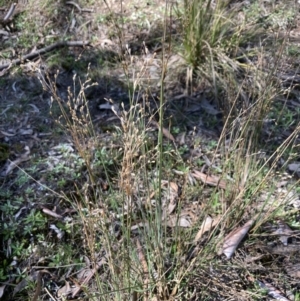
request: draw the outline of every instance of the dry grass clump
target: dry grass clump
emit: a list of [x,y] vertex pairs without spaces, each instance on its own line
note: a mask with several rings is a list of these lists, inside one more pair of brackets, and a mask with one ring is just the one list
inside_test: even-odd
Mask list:
[[[67,101],[61,98],[57,89],[56,80],[59,75],[58,71],[55,75],[53,80],[47,75],[45,76],[39,71],[39,79],[45,91],[48,91],[51,95],[51,102],[55,101],[59,106],[62,115],[58,123],[62,128],[66,128],[71,137],[74,144],[79,154],[84,161],[89,173],[91,183],[94,184],[95,179],[93,178],[92,165],[92,160],[96,141],[91,142],[91,138],[97,139],[94,129],[88,106],[88,102],[85,95],[85,90],[98,84],[94,83],[91,83],[91,79],[86,78],[84,83],[75,75],[73,77],[73,90],[69,86],[67,93]],[[79,84],[79,91],[76,91],[78,86]]]
[[[122,124],[117,128],[120,132],[121,155],[118,172],[107,191],[98,186],[93,165],[94,153],[97,147],[96,136],[84,91],[92,85],[88,79],[76,90],[68,89],[68,99],[65,103],[58,95],[55,84],[48,78],[41,78],[41,82],[60,106],[66,129],[70,135],[78,152],[85,162],[88,173],[85,185],[76,188],[69,200],[77,210],[78,216],[77,222],[82,226],[82,249],[86,258],[86,274],[72,281],[78,286],[67,293],[74,298],[82,291],[87,298],[101,300],[222,300],[226,298],[234,300],[251,300],[264,294],[257,288],[260,280],[255,278],[256,267],[248,266],[243,253],[255,254],[249,244],[237,251],[234,261],[224,252],[226,239],[248,224],[247,235],[254,241],[254,233],[259,231],[261,225],[271,221],[286,202],[258,202],[259,196],[272,187],[270,179],[271,171],[276,169],[276,164],[288,148],[293,148],[293,143],[300,130],[299,126],[274,153],[267,157],[262,154],[261,134],[265,119],[274,99],[282,92],[280,86],[257,65],[251,63],[250,57],[241,51],[244,41],[254,34],[247,26],[240,27],[231,20],[232,13],[219,1],[192,0],[184,2],[182,22],[185,58],[189,65],[195,72],[193,76],[203,76],[209,81],[216,98],[226,95],[219,103],[224,112],[224,128],[216,148],[199,171],[191,161],[182,163],[185,168],[182,172],[169,168],[174,155],[182,161],[174,137],[164,126],[164,81],[168,71],[164,55],[168,54],[164,48],[162,60],[162,71],[158,84],[161,90],[158,110],[146,115],[147,107],[146,102],[141,104],[137,95],[148,88],[143,80],[149,61],[147,57],[137,76],[129,77],[130,72],[126,68],[130,68],[133,61],[130,53],[123,57],[129,89],[130,104],[111,108]],[[153,119],[158,128],[158,133],[149,145],[150,130]],[[242,282],[240,286],[231,285],[236,281]],[[164,34],[162,46],[167,40]],[[187,194],[191,199],[184,199]],[[158,123],[154,120],[158,115]]]
[[[230,1],[193,0],[195,1],[185,1],[182,8],[177,11],[182,21],[182,31],[184,50],[183,54],[191,69],[190,74],[196,74],[210,86],[215,96],[215,101],[226,116],[230,115],[234,118],[242,114],[246,115],[249,109],[253,113],[251,106],[257,104],[261,106],[262,101],[255,102],[260,97],[264,97],[268,92],[268,99],[274,91],[268,91],[274,87],[274,72],[277,67],[277,59],[283,55],[278,39],[271,37],[274,41],[270,43],[267,33],[260,24],[247,18],[242,8],[236,4],[229,5]],[[265,58],[265,48],[268,52],[274,46],[281,51],[272,56],[271,61]],[[261,120],[261,108],[258,108],[258,116],[254,119]],[[263,104],[265,111],[270,103],[267,99]]]

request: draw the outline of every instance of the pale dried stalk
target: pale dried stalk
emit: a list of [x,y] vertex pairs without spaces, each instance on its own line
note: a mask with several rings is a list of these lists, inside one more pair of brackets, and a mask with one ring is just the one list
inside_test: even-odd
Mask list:
[[136,239],[136,243],[138,255],[139,260],[141,264],[144,276],[143,282],[144,284],[144,300],[147,301],[148,299],[148,294],[149,276],[149,271],[147,262],[145,258],[141,244],[139,240],[140,239]]

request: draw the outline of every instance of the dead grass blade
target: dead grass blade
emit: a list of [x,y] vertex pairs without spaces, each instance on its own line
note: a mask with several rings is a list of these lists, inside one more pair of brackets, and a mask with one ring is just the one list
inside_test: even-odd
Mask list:
[[144,294],[144,301],[148,300],[148,294],[149,276],[149,271],[147,262],[144,254],[143,249],[140,242],[138,238],[136,240],[136,245],[138,254],[138,258],[142,267],[143,274]]

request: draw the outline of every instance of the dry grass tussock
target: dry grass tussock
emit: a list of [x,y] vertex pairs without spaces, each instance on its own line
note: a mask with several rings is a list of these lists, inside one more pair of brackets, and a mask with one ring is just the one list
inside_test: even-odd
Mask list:
[[[90,298],[117,300],[121,299],[148,300],[197,300],[201,299],[216,300],[227,298],[238,300],[252,300],[263,295],[264,272],[255,277],[258,269],[255,257],[263,256],[255,245],[255,240],[246,241],[245,245],[231,261],[225,260],[223,253],[232,258],[232,253],[225,253],[226,235],[241,231],[240,227],[251,220],[251,226],[246,230],[251,234],[260,233],[265,225],[273,221],[281,214],[288,201],[285,197],[273,199],[270,191],[274,186],[271,176],[275,167],[287,148],[292,147],[299,128],[267,159],[258,149],[261,123],[257,122],[258,114],[263,121],[267,105],[261,102],[271,101],[276,94],[274,86],[268,90],[264,89],[258,100],[234,119],[229,115],[222,134],[203,171],[206,176],[201,178],[202,184],[197,183],[199,172],[193,165],[185,165],[185,170],[177,177],[171,168],[175,155],[177,163],[182,160],[176,146],[170,155],[166,148],[174,143],[165,133],[170,134],[167,129],[149,138],[151,120],[156,115],[147,115],[145,107],[133,99],[128,109],[123,105],[111,108],[120,121],[120,130],[122,159],[119,163],[119,171],[118,178],[111,181],[107,194],[100,193],[96,184],[92,157],[95,149],[88,147],[88,140],[97,141],[97,135],[90,129],[91,123],[87,122],[88,110],[82,115],[84,105],[78,118],[77,102],[80,97],[73,97],[73,105],[67,104],[73,119],[66,119],[66,123],[76,147],[86,162],[89,176],[84,188],[78,188],[70,202],[76,205],[79,215],[78,221],[83,227],[84,250],[89,262],[88,275],[78,279],[82,284],[75,289],[69,289],[68,295],[77,296],[81,290]],[[277,269],[267,271],[272,279],[276,274]],[[194,198],[197,209],[191,207],[189,203]],[[84,83],[77,95],[83,95]],[[263,194],[271,195],[264,200],[260,199]],[[164,148],[159,147],[160,137]],[[238,242],[233,242],[235,248],[239,246]],[[213,177],[210,183],[207,177]],[[207,182],[214,187],[207,187]],[[162,166],[157,163],[166,162]]]
[[[193,129],[169,125],[174,111],[165,97],[169,69],[167,60],[173,55],[172,40],[168,40],[169,3],[166,3],[161,54],[151,54],[144,50],[140,70],[132,72],[134,57],[129,51],[120,57],[124,71],[130,102],[117,104],[115,100],[107,99],[107,105],[112,113],[113,129],[108,133],[110,143],[103,148],[101,142],[107,133],[97,129],[90,112],[90,105],[86,96],[87,90],[95,85],[89,77],[90,69],[84,78],[73,76],[73,87],[67,90],[67,101],[61,97],[56,84],[58,73],[53,77],[39,71],[39,78],[44,89],[51,94],[51,101],[59,105],[61,116],[57,123],[67,134],[84,163],[80,173],[85,176],[76,181],[70,190],[59,193],[61,203],[74,210],[71,220],[59,219],[68,234],[63,240],[57,239],[57,244],[75,246],[78,251],[68,249],[68,270],[63,263],[54,267],[61,272],[54,281],[58,286],[57,290],[45,288],[43,295],[45,299],[64,300],[145,300],[267,300],[271,296],[281,296],[282,300],[299,300],[297,277],[286,268],[298,264],[299,256],[294,252],[299,244],[299,217],[294,205],[298,182],[293,180],[284,192],[278,183],[282,181],[276,172],[293,160],[298,149],[300,125],[296,125],[275,149],[265,149],[264,140],[268,139],[267,119],[278,99],[287,95],[286,87],[276,77],[284,43],[277,45],[279,53],[266,65],[261,64],[259,58],[269,58],[270,50],[259,46],[253,36],[261,32],[241,20],[233,20],[234,8],[227,9],[223,1],[192,0],[184,2],[175,9],[181,25],[181,48],[187,75],[184,89],[187,97],[202,84],[204,94],[222,111],[222,130],[217,141],[205,138],[198,123]],[[157,102],[152,95],[155,77],[148,81],[149,62],[158,56],[160,60],[160,75],[156,78]],[[115,33],[122,43],[125,34],[119,24]],[[28,293],[35,301],[38,290],[35,285]],[[118,25],[118,17],[111,8],[111,22]],[[189,141],[187,159],[182,151],[185,141]],[[46,268],[33,270],[43,276],[48,273]],[[34,276],[32,282],[41,285],[39,278]],[[248,42],[253,44],[246,50],[244,44]],[[61,253],[67,252],[67,246]]]

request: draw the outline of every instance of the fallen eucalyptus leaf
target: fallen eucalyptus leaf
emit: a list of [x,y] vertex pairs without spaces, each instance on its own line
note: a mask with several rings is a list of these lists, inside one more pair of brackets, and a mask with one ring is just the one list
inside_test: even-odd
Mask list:
[[214,116],[219,114],[222,112],[218,110],[214,107],[214,106],[210,104],[208,100],[206,98],[202,98],[200,102],[201,107],[207,112],[205,113],[211,114],[209,115],[214,115]]
[[173,215],[169,217],[167,221],[167,226],[170,227],[177,227],[175,226],[184,227],[191,227],[192,224],[190,220],[185,216],[179,216]]
[[63,216],[56,213],[46,208],[43,208],[42,212],[43,210],[43,214],[44,213],[51,216],[55,218],[62,219],[63,219]]
[[196,243],[200,240],[204,233],[205,233],[212,230],[219,222],[221,217],[219,216],[213,219],[209,216],[207,216],[203,222],[200,228],[195,237],[194,242],[195,243]]
[[0,287],[0,298],[3,296],[6,285],[6,284],[2,285]]
[[222,180],[218,177],[213,175],[211,176],[208,175],[199,171],[195,170],[192,172],[192,176],[197,179],[202,181],[205,185],[206,184],[213,186],[217,186],[223,189],[229,188],[227,186],[227,183],[223,180]]
[[[164,128],[162,128],[162,132],[165,137],[173,142],[175,142],[175,140],[174,136],[170,133],[168,129]],[[154,120],[153,120],[150,122],[157,127],[158,130],[160,127],[159,123]]]
[[[162,187],[164,192],[162,202],[163,206],[162,207],[162,220],[165,220],[175,209],[177,205],[178,189],[179,191],[178,185],[174,182],[162,181]],[[167,186],[166,188],[164,187]]]
[[290,275],[292,277],[296,278],[300,278],[300,263],[295,263],[297,264],[289,264],[285,266],[285,270],[289,276]]
[[24,210],[26,210],[28,208],[24,206],[25,207],[20,208],[18,212],[14,215],[15,220],[17,220],[23,211]]
[[30,281],[32,281],[32,276],[28,276],[30,277],[25,278],[18,283],[14,288],[13,292],[13,296],[14,296],[21,291],[27,286]]
[[65,280],[65,285],[59,289],[58,288],[57,294],[58,298],[63,298],[63,297],[65,298],[66,297],[73,292],[71,287],[68,281]]
[[265,282],[257,280],[256,282],[257,282],[259,286],[267,291],[268,295],[277,300],[284,301],[292,301],[284,296],[283,295],[281,291],[280,291],[276,288],[270,284],[264,281]]
[[91,270],[90,268],[86,275],[86,276],[81,283],[81,285],[77,283],[77,285],[75,282],[76,287],[72,292],[72,298],[73,298],[81,291],[82,287],[83,286],[87,284],[92,278],[101,266],[102,266],[107,263],[106,259],[105,257],[98,261],[97,260],[96,267],[92,269]]
[[16,135],[16,133],[10,133],[5,131],[1,131],[2,134],[8,137],[12,137]]
[[33,134],[33,130],[31,129],[20,129],[19,132],[20,135],[32,135]]
[[292,163],[288,165],[288,167],[289,171],[294,172],[300,172],[300,163]]
[[234,230],[225,237],[222,249],[219,253],[220,254],[221,253],[225,254],[228,259],[231,258],[236,249],[251,227],[254,223],[254,220],[250,220],[242,226]]
[[13,169],[17,167],[19,163],[26,161],[30,159],[29,154],[30,156],[30,150],[28,146],[25,146],[25,153],[20,156],[20,157],[13,161],[10,161],[9,165],[7,166],[5,171],[2,173],[5,177],[6,176],[11,173]]
[[37,107],[37,106],[33,104],[29,104],[29,106],[30,106],[34,109],[33,112],[34,113],[40,113],[40,111]]
[[293,234],[293,230],[285,223],[284,222],[280,222],[276,231],[272,232],[272,234],[276,234],[279,235],[279,240],[286,246],[287,246],[289,237]]
[[59,240],[63,237],[64,233],[64,232],[59,229],[53,224],[52,224],[48,227],[53,230],[54,230],[57,235],[57,237]]

